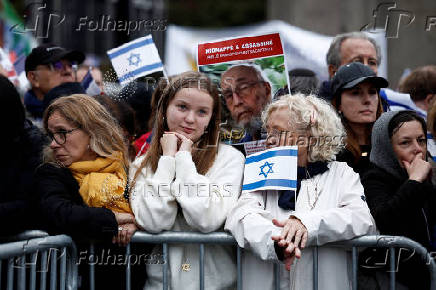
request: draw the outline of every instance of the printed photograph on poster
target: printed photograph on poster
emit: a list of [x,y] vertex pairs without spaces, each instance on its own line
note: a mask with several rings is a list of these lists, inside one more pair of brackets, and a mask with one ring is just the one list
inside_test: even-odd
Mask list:
[[[237,145],[243,145],[246,153],[252,153],[265,149],[265,141],[266,135],[262,128],[261,113],[267,104],[280,96],[288,93],[289,79],[286,66],[286,61],[279,33],[265,35],[235,38],[199,44],[197,58],[198,70],[206,74],[217,84],[220,89],[224,109],[222,118],[223,122],[221,129],[221,141],[228,144]],[[245,149],[250,148],[249,152]]]

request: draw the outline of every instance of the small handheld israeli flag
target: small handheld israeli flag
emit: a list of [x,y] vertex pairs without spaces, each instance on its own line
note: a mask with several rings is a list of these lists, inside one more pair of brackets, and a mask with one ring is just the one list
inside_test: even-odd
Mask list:
[[97,84],[93,78],[91,73],[92,67],[90,67],[90,68],[84,77],[81,83],[82,86],[85,90],[87,95],[93,96],[95,95],[99,95],[101,92],[100,88]]
[[267,190],[296,190],[297,184],[297,168],[298,146],[286,146],[282,147],[277,147],[256,153],[251,155],[246,158],[244,173],[244,178],[242,190],[244,191]]
[[137,78],[159,71],[163,71],[163,65],[160,59],[158,52],[151,35],[142,37],[107,51],[107,53],[110,59],[118,77],[120,83],[123,85]]

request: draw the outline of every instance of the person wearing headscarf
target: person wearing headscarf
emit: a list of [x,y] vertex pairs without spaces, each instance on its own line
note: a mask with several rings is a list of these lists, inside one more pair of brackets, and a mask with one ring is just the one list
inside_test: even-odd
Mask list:
[[[431,182],[431,166],[427,159],[426,123],[415,111],[393,111],[382,114],[373,126],[372,137],[371,168],[363,175],[362,180],[369,208],[375,220],[377,228],[381,234],[407,237],[419,243],[431,251],[431,243],[430,232],[435,223],[435,217],[436,191]],[[411,289],[429,289],[429,275],[424,263],[415,254],[403,254],[398,267],[398,271],[396,275],[399,281]],[[383,256],[387,253],[383,251]]]

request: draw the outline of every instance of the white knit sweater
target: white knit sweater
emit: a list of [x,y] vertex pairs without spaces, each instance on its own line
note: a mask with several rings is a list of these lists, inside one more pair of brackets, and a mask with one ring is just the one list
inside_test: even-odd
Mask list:
[[[157,233],[165,230],[178,231],[198,231],[206,233],[223,229],[227,215],[236,204],[239,196],[242,180],[245,160],[242,154],[231,146],[220,144],[216,160],[206,175],[198,174],[190,153],[183,151],[178,152],[174,157],[162,156],[159,161],[157,170],[153,173],[150,168],[143,168],[138,176],[134,190],[131,197],[131,206],[138,224],[148,232]],[[169,289],[199,289],[199,246],[191,244],[169,245]],[[207,245],[205,249],[205,289],[228,289],[234,287],[236,279],[235,255],[231,246]],[[148,278],[144,289],[162,289],[162,265],[147,265]],[[144,157],[135,160],[131,166],[130,176],[134,176]],[[154,248],[154,253],[161,253],[161,245]]]

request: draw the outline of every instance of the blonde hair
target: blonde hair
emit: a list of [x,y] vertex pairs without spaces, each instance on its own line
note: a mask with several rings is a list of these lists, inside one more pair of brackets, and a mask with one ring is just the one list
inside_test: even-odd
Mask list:
[[[49,105],[44,114],[43,119],[43,125],[46,132],[48,132],[48,120],[50,116],[57,112],[70,123],[78,127],[90,136],[90,149],[95,152],[98,156],[115,158],[111,155],[117,151],[123,153],[123,160],[121,160],[126,170],[128,167],[128,159],[127,148],[123,137],[122,130],[118,123],[106,109],[97,101],[91,97],[83,94],[76,94],[59,98]],[[44,151],[44,162],[48,162],[55,163],[56,161],[52,150],[48,144]]]
[[342,150],[344,146],[345,130],[339,117],[334,109],[330,104],[314,95],[295,94],[293,95],[284,95],[278,100],[268,105],[262,115],[263,124],[266,124],[271,113],[283,107],[289,108],[290,125],[295,131],[307,133],[308,157],[308,162],[325,161],[329,161],[334,160],[336,155]]
[[134,176],[131,188],[135,185],[138,174],[145,166],[150,166],[153,172],[156,172],[159,160],[163,153],[160,139],[168,128],[166,121],[166,111],[170,102],[181,89],[186,88],[196,88],[210,95],[213,100],[213,106],[212,115],[208,125],[204,133],[195,145],[196,150],[193,154],[192,158],[198,173],[204,175],[214,163],[218,149],[218,143],[221,108],[217,87],[212,82],[206,75],[198,72],[189,71],[169,78],[169,83],[163,91],[158,102],[158,107],[155,114],[155,121],[153,131],[153,136],[151,144],[143,161]]

